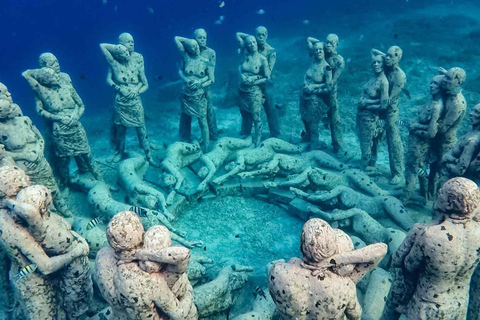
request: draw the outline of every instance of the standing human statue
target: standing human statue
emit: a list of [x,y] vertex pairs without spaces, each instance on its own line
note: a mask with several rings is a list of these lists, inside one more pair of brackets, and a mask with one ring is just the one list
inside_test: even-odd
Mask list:
[[[326,38],[326,40],[324,44],[325,58],[332,71],[332,89],[328,94],[328,98],[326,101],[328,107],[327,118],[328,125],[330,128],[331,134],[332,146],[337,155],[337,158],[341,159],[344,158],[348,159],[352,156],[352,152],[348,152],[343,145],[343,138],[342,121],[339,114],[339,107],[337,94],[338,88],[337,84],[340,77],[345,66],[345,63],[343,58],[337,51],[339,39],[336,34],[329,34]],[[314,43],[320,42],[320,40],[310,37],[308,39],[309,48],[312,52]]]
[[459,177],[448,180],[441,188],[434,206],[435,215],[440,218],[432,224],[426,225],[415,225],[396,252],[392,261],[392,270],[395,274],[386,307],[382,316],[383,320],[399,319],[401,314],[405,315],[408,320],[433,319],[466,319],[469,297],[469,288],[472,275],[480,261],[480,223],[474,220],[480,205],[480,192],[477,185],[469,179]]
[[155,166],[156,165],[147,133],[144,114],[144,110],[140,96],[143,93],[148,89],[148,82],[145,75],[144,60],[143,55],[134,51],[134,40],[131,34],[127,33],[122,33],[119,37],[119,44],[117,45],[102,43],[100,47],[109,65],[107,80],[107,84],[115,90],[115,108],[113,120],[112,135],[112,139],[115,149],[112,160],[116,162],[120,161],[124,154],[127,128],[131,127],[136,129],[138,139],[141,147],[144,151],[148,162]]
[[399,118],[399,106],[400,96],[407,80],[405,74],[399,65],[403,52],[401,48],[397,46],[391,46],[388,50],[386,54],[376,49],[372,50],[379,54],[384,55],[385,65],[385,74],[388,80],[389,86],[389,97],[388,104],[385,110],[380,110],[380,118],[385,121],[385,127],[389,156],[389,161],[392,177],[390,184],[395,185],[401,183],[404,177],[404,151],[398,124]]
[[[275,104],[272,90],[268,83],[260,85],[264,96],[263,106],[266,114],[271,137],[276,137],[280,136],[280,128],[278,112]],[[268,31],[265,26],[260,26],[255,29],[255,38],[257,42],[258,52],[266,58],[267,60],[270,73],[272,73],[276,60],[276,50],[271,45],[267,43],[268,35]],[[244,40],[250,35],[243,33],[237,33],[237,38],[241,49],[246,48]],[[250,134],[248,122],[242,121],[242,135]]]
[[201,143],[203,152],[208,152],[208,148],[210,137],[209,127],[207,117],[208,100],[206,91],[214,81],[214,67],[209,61],[201,55],[199,43],[195,40],[176,36],[174,40],[183,60],[182,67],[179,71],[179,74],[184,83],[183,89],[180,97],[181,105],[181,111],[179,131],[182,141],[191,142],[191,125],[192,117],[197,117],[202,137]]
[[241,81],[239,87],[239,106],[242,117],[242,124],[241,135],[250,135],[253,123],[254,130],[253,141],[255,146],[259,146],[262,138],[262,132],[261,109],[264,102],[263,86],[266,85],[271,73],[271,70],[267,58],[258,52],[257,39],[253,36],[244,37],[243,33],[237,33],[237,38],[241,48],[245,48],[245,54],[243,63],[239,67]]
[[378,146],[383,130],[380,124],[380,111],[388,108],[388,100],[389,84],[384,71],[384,55],[378,54],[372,49],[372,67],[373,75],[367,83],[363,87],[362,95],[357,107],[357,115],[356,120],[357,130],[362,156],[361,160],[362,168],[370,175],[374,175],[378,173],[376,165]]
[[71,158],[73,157],[78,167],[80,173],[90,172],[96,180],[103,181],[102,177],[93,159],[85,130],[79,120],[85,111],[85,107],[82,100],[73,86],[70,76],[64,72],[60,72],[60,67],[57,58],[51,53],[42,53],[39,58],[40,70],[27,70],[22,74],[35,92],[36,108],[39,115],[46,121],[48,136],[51,140],[53,150],[55,166],[59,177],[59,186],[62,191],[67,187],[69,179],[69,166]]
[[14,103],[10,93],[5,85],[0,82],[0,157],[3,158],[6,156],[14,160],[16,166],[23,170],[29,176],[32,183],[44,185],[49,188],[52,193],[54,205],[60,215],[67,217],[73,216],[65,202],[64,196],[60,191],[50,165],[44,156],[44,149],[45,145],[43,137],[39,131],[29,118],[23,115],[19,106]]
[[[194,38],[199,45],[200,51],[200,55],[204,58],[208,60],[212,69],[212,74],[214,74],[216,65],[216,55],[215,51],[207,46],[207,32],[201,28],[194,31]],[[218,130],[217,126],[216,113],[215,109],[212,104],[212,100],[211,85],[205,88],[207,100],[207,119],[209,130],[210,136],[210,140],[218,140]]]
[[[432,147],[433,140],[438,133],[440,118],[444,110],[443,93],[441,86],[444,76],[438,75],[432,79],[430,86],[430,93],[432,97],[430,102],[419,108],[417,117],[410,127],[407,154],[405,174],[405,186],[403,190],[402,202],[407,202],[413,194],[415,188],[417,176],[420,184],[420,195],[427,199],[431,196],[430,192],[434,190],[435,182],[435,174],[427,175],[429,164],[429,157]],[[434,173],[434,170],[429,171]]]

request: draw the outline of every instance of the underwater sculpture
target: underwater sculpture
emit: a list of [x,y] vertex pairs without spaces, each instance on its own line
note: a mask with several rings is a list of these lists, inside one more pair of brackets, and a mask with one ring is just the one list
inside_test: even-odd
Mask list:
[[277,138],[269,138],[261,143],[257,148],[238,151],[234,163],[234,167],[227,173],[213,180],[213,183],[217,184],[221,184],[231,177],[232,177],[245,170],[256,166],[267,161],[272,160],[276,153],[283,153],[290,154],[303,152],[306,146],[297,146]]
[[136,206],[145,207],[154,210],[161,211],[164,216],[172,221],[175,217],[168,211],[166,201],[163,193],[147,184],[143,180],[145,174],[148,169],[149,164],[143,156],[137,154],[132,157],[121,161],[118,166],[118,173],[120,185],[121,185],[125,188],[129,202]]
[[180,97],[181,105],[181,113],[179,131],[182,141],[191,142],[191,125],[192,117],[197,117],[202,137],[202,146],[203,152],[208,152],[208,149],[210,137],[208,121],[207,119],[208,107],[207,91],[209,90],[211,84],[215,82],[214,73],[214,67],[212,63],[201,55],[199,44],[194,40],[176,36],[174,40],[183,60],[182,69],[178,71],[181,78],[185,83]]
[[300,249],[303,255],[302,259],[293,258],[287,263],[283,262],[275,263],[268,277],[268,284],[270,292],[280,314],[280,319],[297,319],[301,320],[316,319],[361,319],[362,309],[357,299],[356,290],[356,285],[369,271],[374,269],[386,254],[386,245],[381,243],[374,244],[354,251],[351,238],[339,229],[334,229],[326,222],[320,219],[312,219],[306,222],[302,230]]
[[[414,222],[411,216],[400,200],[392,196],[382,195],[370,197],[354,190],[344,185],[340,185],[325,193],[309,195],[299,190],[294,190],[296,194],[306,198],[307,201],[317,204],[321,204],[326,207],[339,208],[343,210],[337,210],[332,216],[337,215],[344,210],[353,209],[359,209],[366,212],[375,219],[383,218],[387,217],[391,219],[405,230],[409,230],[413,226]],[[343,214],[348,216],[348,212]]]
[[[7,200],[6,205],[14,215],[26,223],[26,228],[29,232],[43,249],[48,256],[56,256],[68,253],[74,251],[77,246],[83,247],[88,246],[84,239],[74,232],[66,221],[62,218],[54,213],[49,213],[49,207],[52,202],[51,193],[47,187],[39,185],[33,185],[19,191],[15,199]],[[93,297],[93,285],[90,273],[88,254],[88,250],[83,249],[85,254],[75,259],[69,264],[54,275],[60,278],[60,282],[58,285],[59,293],[61,296],[62,306],[68,318],[74,319],[80,317],[88,311]]]
[[140,96],[143,93],[148,90],[148,81],[145,75],[144,62],[144,58],[140,53],[134,52],[134,38],[128,33],[122,33],[119,37],[119,44],[117,45],[102,43],[100,47],[109,65],[107,80],[107,84],[113,88],[115,92],[115,109],[113,118],[112,141],[114,142],[115,152],[111,160],[117,162],[123,157],[127,128],[135,128],[140,145],[144,151],[147,159],[152,165],[156,165],[147,133],[144,114],[144,110]]
[[94,162],[84,127],[79,121],[84,112],[85,106],[72,84],[70,77],[66,73],[60,72],[60,68],[54,55],[48,54],[40,55],[40,61],[48,61],[53,60],[51,67],[45,67],[35,70],[27,70],[21,74],[27,81],[35,93],[37,111],[46,121],[54,152],[56,165],[59,178],[59,186],[61,190],[67,188],[69,176],[69,165],[72,157],[75,159],[80,173],[89,172],[98,180],[102,182],[102,178]]
[[5,200],[14,200],[15,196],[23,189],[29,186],[30,182],[28,177],[20,168],[7,166],[0,168],[0,199],[2,203],[0,218],[0,228],[2,232],[0,236],[0,245],[6,252],[11,261],[10,280],[15,292],[15,297],[18,302],[19,308],[15,308],[15,315],[20,317],[24,316],[30,319],[51,319],[57,316],[57,300],[52,279],[48,276],[70,265],[74,259],[88,256],[88,246],[81,238],[77,238],[83,245],[76,245],[71,251],[58,255],[49,257],[44,250],[27,229],[17,223],[15,214],[5,207]]
[[264,292],[264,295],[260,294],[257,294],[254,302],[252,308],[252,310],[248,312],[235,317],[233,320],[269,320],[273,319],[276,311],[276,307],[274,302],[268,291],[268,288],[261,288],[262,292]]
[[[208,60],[209,64],[212,69],[212,73],[214,76],[216,64],[216,55],[215,51],[207,46],[207,34],[205,30],[201,28],[194,30],[194,38],[197,42],[199,46],[200,52],[200,56]],[[209,130],[210,140],[218,140],[218,132],[216,116],[216,112],[212,102],[211,85],[205,88],[205,92],[207,101],[207,119]]]
[[211,151],[201,156],[200,160],[205,166],[200,169],[198,173],[199,177],[203,179],[197,188],[198,193],[206,190],[208,184],[213,178],[218,169],[220,169],[223,164],[237,155],[238,151],[252,146],[252,138],[250,135],[249,137],[242,139],[228,137],[224,137],[218,140]]
[[441,219],[430,225],[415,225],[394,256],[392,267],[395,276],[384,313],[382,319],[398,319],[401,313],[409,319],[466,319],[469,296],[469,286],[472,275],[480,260],[480,223],[474,220],[480,205],[480,191],[474,182],[465,178],[458,177],[447,181],[441,188],[434,206],[434,210]]
[[400,68],[399,63],[403,54],[403,50],[397,46],[391,46],[388,50],[386,54],[373,48],[372,53],[384,55],[385,75],[389,83],[388,102],[386,109],[380,111],[380,119],[385,120],[385,128],[389,157],[389,161],[392,177],[390,182],[393,186],[403,181],[404,169],[404,151],[398,126],[399,116],[399,106],[400,96],[407,80],[404,71]]
[[261,109],[264,104],[264,85],[266,88],[271,72],[268,60],[266,57],[258,52],[258,46],[256,38],[242,33],[237,33],[237,38],[241,49],[245,49],[244,62],[239,66],[240,80],[240,85],[238,86],[239,98],[239,106],[242,119],[241,135],[251,135],[252,123],[254,128],[253,141],[255,146],[259,147],[262,137],[262,132]]
[[185,167],[191,164],[200,158],[202,154],[202,150],[198,142],[192,144],[184,142],[175,142],[167,148],[165,157],[161,165],[163,172],[163,184],[167,187],[172,188],[166,200],[167,205],[173,204],[178,190],[180,189],[185,178],[180,170]]
[[480,144],[480,104],[476,104],[470,113],[470,121],[472,125],[472,129],[468,133],[461,137],[450,151],[442,157],[442,166],[440,174],[439,185],[443,185],[443,183],[452,178],[458,176],[466,177],[478,183],[480,180],[480,173],[478,164],[479,160]]
[[430,86],[430,92],[432,99],[429,103],[419,108],[417,118],[409,128],[409,135],[405,175],[405,186],[403,190],[402,202],[407,203],[411,197],[415,188],[416,177],[418,177],[420,188],[420,195],[426,199],[430,198],[431,194],[435,188],[435,170],[430,169],[431,174],[427,176],[428,167],[430,166],[428,160],[432,147],[433,140],[438,133],[440,116],[444,109],[441,86],[444,76],[438,75],[432,79]]
[[310,150],[326,148],[325,142],[319,140],[319,131],[320,121],[327,116],[329,111],[330,93],[332,89],[332,69],[325,59],[325,46],[323,42],[312,42],[312,38],[308,38],[307,41],[311,50],[314,60],[305,75],[303,89],[300,98],[300,114],[305,127],[305,136],[303,141],[310,143]]
[[[156,307],[168,316],[179,320],[191,310],[183,309],[179,302],[163,277],[157,277],[141,270],[135,258],[135,253],[141,249],[145,233],[139,217],[132,212],[125,211],[117,213],[110,221],[107,228],[107,239],[110,246],[102,249],[98,254],[95,263],[95,276],[101,293],[112,309],[115,319],[129,319],[136,310],[130,307],[126,308],[130,303],[137,307],[142,307],[149,311],[152,319],[160,319]],[[130,280],[134,280],[133,287],[128,288],[133,284],[126,282],[128,278],[123,277],[128,267],[133,267]],[[156,285],[158,290],[153,289]]]
[[376,165],[378,146],[383,130],[380,125],[380,110],[386,110],[388,107],[389,95],[389,84],[384,70],[385,64],[385,60],[384,55],[375,53],[372,49],[372,67],[373,75],[363,87],[362,95],[358,103],[356,120],[357,132],[362,155],[362,168],[370,175],[374,175],[378,174],[378,170],[375,165]]
[[[340,77],[345,66],[345,63],[343,58],[337,51],[339,39],[336,34],[329,34],[326,38],[324,45],[324,50],[325,58],[332,71],[332,86],[331,90],[328,94],[328,99],[325,101],[327,105],[328,109],[327,113],[328,123],[331,133],[332,146],[337,155],[338,158],[351,158],[353,152],[349,152],[344,148],[343,141],[343,131],[341,126],[342,120],[339,114],[339,107],[337,94],[338,88],[337,84]],[[320,42],[320,40],[310,37],[308,39],[309,50],[313,50],[314,44]]]
[[237,297],[237,292],[245,285],[248,280],[248,274],[253,271],[253,267],[235,265],[225,267],[221,270],[215,279],[207,283],[194,288],[194,300],[198,310],[198,315],[202,318],[219,314],[228,311],[234,304]]
[[38,184],[46,186],[51,190],[55,207],[61,215],[68,217],[73,215],[66,205],[53,174],[52,169],[44,156],[44,149],[45,145],[44,140],[41,134],[29,117],[23,116],[20,107],[13,102],[11,95],[7,88],[4,84],[0,83],[0,154],[6,155],[14,160],[16,165],[26,172],[33,184]]
[[480,320],[480,266],[477,267],[472,277],[470,284],[469,307],[467,317],[467,319],[472,320]]

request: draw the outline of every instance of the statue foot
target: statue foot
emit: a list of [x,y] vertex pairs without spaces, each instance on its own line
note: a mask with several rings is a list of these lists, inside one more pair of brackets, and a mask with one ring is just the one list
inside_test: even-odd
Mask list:
[[114,152],[109,158],[108,156],[107,162],[111,162],[115,163],[119,162],[122,158],[122,154],[118,152]]
[[394,175],[390,182],[391,185],[396,185],[400,184],[403,180],[403,177],[402,176],[397,174],[398,175]]
[[376,167],[372,166],[367,166],[365,169],[366,174],[369,176],[380,176],[381,174],[380,172]]

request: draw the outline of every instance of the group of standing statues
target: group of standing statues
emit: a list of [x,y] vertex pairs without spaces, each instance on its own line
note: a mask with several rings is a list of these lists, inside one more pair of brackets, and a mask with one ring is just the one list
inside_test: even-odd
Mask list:
[[[57,58],[51,52],[40,55],[38,68],[21,73],[34,92],[37,113],[45,120],[47,143],[30,119],[24,116],[5,85],[0,82],[0,244],[10,261],[9,279],[13,290],[13,317],[32,319],[227,319],[237,293],[245,284],[252,267],[237,265],[225,266],[212,281],[204,283],[206,257],[191,254],[189,248],[204,246],[201,241],[186,241],[184,233],[171,225],[176,216],[170,211],[181,199],[200,197],[221,187],[228,180],[257,179],[270,200],[273,193],[306,221],[300,239],[301,257],[268,265],[267,292],[257,288],[253,310],[234,319],[272,320],[275,314],[281,319],[362,319],[362,308],[357,295],[357,285],[366,286],[365,300],[391,282],[380,304],[387,307],[375,319],[392,320],[404,315],[409,319],[467,319],[480,319],[480,190],[480,103],[470,111],[471,130],[457,141],[457,130],[468,107],[460,89],[467,76],[462,68],[440,69],[430,84],[431,101],[418,109],[418,117],[407,125],[400,118],[400,100],[407,78],[399,65],[403,52],[398,46],[391,46],[386,53],[371,49],[373,75],[364,86],[357,108],[357,128],[361,151],[360,170],[348,163],[356,154],[345,146],[339,110],[338,83],[346,62],[337,51],[339,37],[330,33],[324,42],[309,36],[307,43],[312,62],[305,75],[300,98],[300,113],[304,128],[299,146],[282,140],[278,112],[273,98],[271,76],[276,60],[276,50],[267,43],[267,28],[260,26],[253,35],[238,32],[236,36],[243,59],[239,69],[238,104],[242,120],[240,138],[220,137],[210,87],[215,81],[216,52],[207,46],[207,32],[197,28],[193,39],[174,37],[183,62],[178,74],[184,83],[180,98],[180,141],[169,146],[160,164],[146,130],[144,111],[140,95],[149,89],[142,55],[134,51],[134,38],[126,32],[120,35],[118,44],[101,43],[100,48],[109,65],[107,82],[115,92],[112,137],[114,151],[109,159],[126,194],[125,203],[115,200],[94,161],[81,117],[86,109],[69,76],[61,71]],[[75,232],[65,218],[73,216],[67,205],[69,184],[75,184],[88,191],[88,201],[100,215]],[[381,174],[376,166],[378,145],[386,134],[392,185],[406,184],[400,193],[384,190],[371,178]],[[415,224],[404,203],[424,204],[433,199],[434,206],[431,225]],[[144,156],[124,150],[128,127],[135,128]],[[162,169],[158,190],[143,180],[149,163]],[[190,168],[200,180],[193,194],[187,195],[182,186]],[[328,146],[319,138],[322,121],[330,130],[334,156],[320,150]],[[99,312],[92,307],[94,285],[109,307]],[[409,133],[406,162],[399,129],[408,126]],[[271,137],[263,140],[261,110],[265,110]],[[200,143],[192,138],[192,117],[197,118],[201,134]],[[88,235],[107,219],[106,231],[93,241]],[[399,228],[386,227],[377,220],[388,218]],[[69,172],[72,157],[78,168],[77,173]],[[357,240],[338,227],[350,228]],[[420,194],[414,193],[418,177]],[[96,258],[92,271],[89,258]],[[172,247],[172,240],[184,245]]]

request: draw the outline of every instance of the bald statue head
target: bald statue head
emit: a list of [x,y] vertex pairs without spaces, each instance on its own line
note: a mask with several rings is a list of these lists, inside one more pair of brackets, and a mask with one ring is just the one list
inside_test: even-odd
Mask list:
[[194,31],[194,39],[196,40],[200,47],[202,49],[206,48],[207,44],[207,33],[203,28],[199,28]]
[[20,190],[29,186],[30,184],[30,180],[26,173],[22,170],[17,167],[13,166],[6,166],[4,167],[0,167],[0,199],[10,199],[17,195]]
[[13,100],[11,94],[8,89],[7,86],[0,82],[0,99],[8,101],[9,103],[13,103]]
[[336,52],[338,46],[339,38],[336,34],[329,34],[326,39],[325,45],[325,49],[326,53],[331,54]]
[[258,44],[258,45],[262,46],[265,45],[268,38],[268,33],[267,28],[263,26],[260,26],[255,29],[255,37]]
[[124,251],[131,251],[135,249],[140,248],[143,242],[144,233],[144,229],[140,219],[134,212],[128,211],[123,211],[116,214],[110,221],[107,227],[106,234],[108,242],[115,252],[120,253]]
[[338,247],[337,234],[331,226],[326,221],[316,218],[307,221],[303,227],[301,235],[301,245],[300,249],[303,255],[303,259],[307,262],[317,263],[329,258],[338,253]]
[[130,53],[134,52],[134,41],[133,36],[129,33],[125,33],[127,32],[120,34],[119,39],[119,44],[120,44],[126,47]]
[[443,81],[442,86],[444,89],[446,93],[456,94],[456,93],[460,92],[461,88],[461,85],[465,82],[466,78],[466,73],[463,68],[455,67],[450,69],[449,69]]
[[39,64],[41,68],[45,67],[53,70],[57,73],[61,72],[60,71],[60,68],[58,60],[55,55],[49,52],[45,52],[47,53],[42,53],[39,57]]
[[466,178],[460,177],[456,177],[449,180],[443,185],[439,191],[438,197],[435,203],[434,208],[436,211],[448,217],[455,219],[463,219],[472,217],[480,205],[480,192],[477,185],[472,181]]
[[49,208],[52,203],[52,198],[51,191],[46,187],[42,185],[34,185],[23,189],[18,192],[16,199],[18,202],[28,204],[36,208],[41,217],[49,216]]
[[403,50],[400,47],[396,46],[391,46],[388,50],[386,55],[385,56],[385,65],[389,67],[395,66],[398,65],[401,59],[403,54]]
[[[169,231],[165,226],[157,225],[152,227],[145,232],[144,239],[143,248],[152,252],[159,251],[166,248],[171,247],[172,243]],[[140,261],[139,265],[143,271],[151,273],[159,272],[162,268],[161,264],[155,262],[149,261]]]

